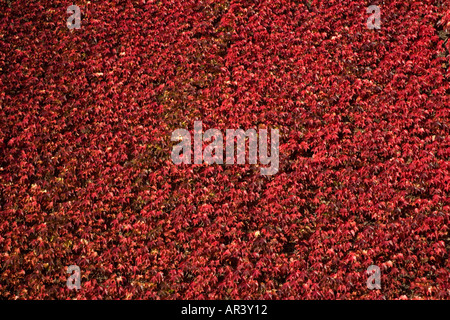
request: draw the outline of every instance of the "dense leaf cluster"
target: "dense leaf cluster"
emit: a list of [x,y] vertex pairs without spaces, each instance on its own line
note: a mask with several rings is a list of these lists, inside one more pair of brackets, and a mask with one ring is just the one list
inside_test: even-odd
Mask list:
[[[82,12],[81,30],[66,27],[68,1],[53,0],[25,1],[2,1],[0,7],[0,297],[6,299],[182,299],[450,299],[449,227],[450,89],[449,50],[450,8],[447,1],[382,1],[380,30],[369,30],[366,25],[368,1],[214,0],[76,1]],[[201,120],[207,128],[275,128],[280,130],[280,170],[275,176],[260,176],[258,165],[173,165],[171,132],[181,127],[192,131],[194,120]],[[382,269],[382,290],[367,290],[365,269],[374,263]],[[80,266],[83,287],[77,292],[66,289],[67,266]]]

